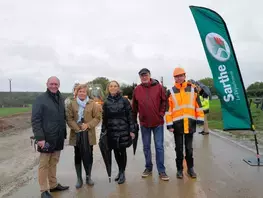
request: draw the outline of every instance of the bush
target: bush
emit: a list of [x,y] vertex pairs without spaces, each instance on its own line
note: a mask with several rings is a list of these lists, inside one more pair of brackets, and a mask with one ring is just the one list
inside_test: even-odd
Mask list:
[[[4,92],[0,92],[0,107],[27,107],[30,105],[28,104],[33,104],[37,96],[38,96],[44,92],[41,92]],[[64,99],[70,95],[70,93],[62,93],[62,95],[63,99]]]

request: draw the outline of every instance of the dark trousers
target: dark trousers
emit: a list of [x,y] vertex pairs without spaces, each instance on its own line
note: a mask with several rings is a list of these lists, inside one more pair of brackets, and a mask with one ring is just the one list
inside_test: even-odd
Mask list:
[[90,146],[91,152],[91,153],[90,157],[88,153],[83,153],[81,152],[79,147],[78,146],[74,146],[74,151],[75,157],[74,155],[75,163],[76,164],[81,164],[82,161],[87,177],[91,175],[91,171],[93,162],[93,145]]
[[183,170],[183,165],[184,154],[183,152],[184,150],[183,147],[185,143],[185,158],[187,163],[187,167],[188,169],[193,168],[193,145],[193,134],[177,134],[175,131],[174,136],[175,142],[176,160],[177,170]]
[[119,169],[120,172],[124,172],[126,168],[127,161],[127,157],[126,148],[121,148],[123,149],[114,149],[114,153],[116,161],[118,165]]

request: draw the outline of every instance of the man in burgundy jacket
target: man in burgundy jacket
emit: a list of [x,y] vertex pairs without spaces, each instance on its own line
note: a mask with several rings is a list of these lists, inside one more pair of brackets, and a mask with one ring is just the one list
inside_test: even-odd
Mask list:
[[162,85],[156,80],[151,78],[151,72],[146,68],[144,68],[139,71],[139,75],[141,80],[141,84],[137,86],[134,90],[132,103],[134,120],[137,121],[137,115],[139,112],[139,118],[141,129],[143,148],[146,162],[144,171],[142,175],[143,178],[147,177],[152,174],[152,169],[151,144],[151,135],[153,132],[155,145],[156,153],[156,163],[160,178],[165,181],[170,180],[166,173],[164,163],[164,148],[163,144],[164,140],[164,129],[163,127],[164,123],[164,119],[166,104],[166,96],[165,91]]

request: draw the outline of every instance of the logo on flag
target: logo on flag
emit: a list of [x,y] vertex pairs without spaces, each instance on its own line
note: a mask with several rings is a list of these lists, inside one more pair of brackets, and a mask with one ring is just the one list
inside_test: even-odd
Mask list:
[[213,57],[219,61],[223,62],[227,61],[230,57],[230,48],[228,44],[223,37],[216,33],[210,33],[208,34],[207,35],[205,39],[206,45],[206,46],[208,50]]

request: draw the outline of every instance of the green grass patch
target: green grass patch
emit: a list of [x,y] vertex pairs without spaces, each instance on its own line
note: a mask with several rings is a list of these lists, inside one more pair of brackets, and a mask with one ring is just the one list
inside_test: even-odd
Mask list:
[[[208,120],[210,130],[211,129],[223,129],[223,120],[221,110],[221,104],[219,99],[210,101],[210,111],[208,115]],[[256,105],[252,103],[251,106],[251,111],[254,124],[257,130],[263,131],[263,112],[261,109],[257,108],[256,109]]]
[[18,107],[14,108],[10,107],[11,108],[0,108],[0,117],[2,117],[9,116],[14,114],[21,113],[30,112],[32,108],[31,106],[30,107],[26,107],[22,108],[24,107],[19,108],[21,107],[17,108]]
[[251,106],[251,111],[254,124],[256,128],[256,130],[258,130],[263,131],[263,112],[260,108],[256,108],[256,106],[257,105],[253,104]]
[[223,129],[222,115],[221,111],[221,107],[220,100],[211,100],[210,103],[210,107],[208,116],[208,120],[209,128],[214,129]]

